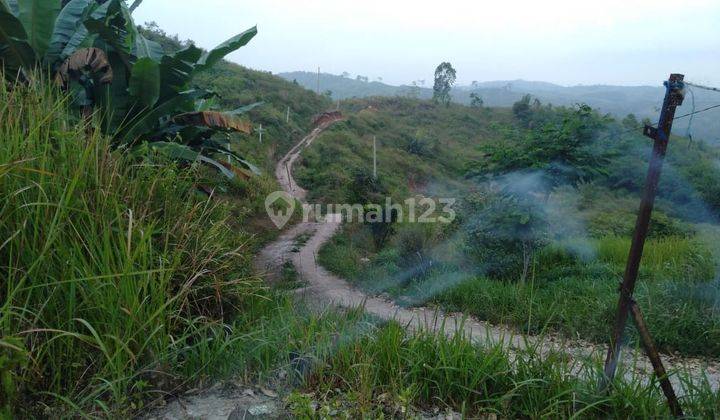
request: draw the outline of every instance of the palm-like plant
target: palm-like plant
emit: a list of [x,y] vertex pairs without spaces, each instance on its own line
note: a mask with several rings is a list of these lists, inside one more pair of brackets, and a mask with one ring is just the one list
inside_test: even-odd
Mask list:
[[[237,117],[258,104],[223,113],[209,110],[203,104],[215,94],[206,90],[192,88],[191,83],[194,76],[212,66],[229,53],[247,44],[258,33],[255,27],[231,38],[210,51],[204,51],[192,45],[173,54],[166,54],[158,43],[149,40],[140,33],[132,17],[132,12],[142,1],[138,0],[129,7],[121,0],[0,0],[0,58],[6,77],[13,80],[25,80],[32,69],[41,68],[52,72],[59,83],[72,94],[76,105],[88,112],[96,109],[101,117],[103,129],[114,136],[116,145],[136,149],[144,143],[154,143],[152,149],[182,160],[199,160],[221,168],[225,166],[213,160],[212,155],[225,154],[243,168],[256,172],[256,168],[229,149],[228,144],[215,134],[225,131],[250,132],[251,126]],[[233,171],[225,170],[226,175],[233,176]]]

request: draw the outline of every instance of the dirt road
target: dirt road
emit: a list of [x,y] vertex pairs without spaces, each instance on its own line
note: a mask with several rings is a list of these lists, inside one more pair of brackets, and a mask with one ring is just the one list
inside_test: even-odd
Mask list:
[[[478,343],[501,343],[511,348],[519,349],[537,345],[541,352],[560,351],[565,353],[573,360],[602,360],[607,347],[578,340],[569,340],[554,336],[535,337],[522,335],[508,328],[492,325],[465,317],[460,314],[447,314],[431,308],[402,308],[383,298],[368,295],[352,286],[346,281],[332,274],[317,264],[316,257],[319,250],[335,233],[341,226],[340,218],[335,215],[330,215],[320,222],[301,222],[285,232],[275,241],[262,250],[257,261],[257,268],[273,277],[290,260],[307,286],[298,293],[303,297],[326,306],[334,305],[346,308],[362,306],[366,312],[384,320],[395,320],[411,330],[428,329],[451,335],[460,331]],[[277,165],[276,175],[282,189],[303,203],[308,193],[299,186],[293,177],[293,166],[304,149],[310,146],[322,131],[335,121],[330,121],[316,128],[287,154]],[[686,373],[696,379],[706,377],[716,390],[720,381],[720,365],[715,361],[663,356],[668,370]],[[651,365],[640,352],[630,349],[625,351],[622,363],[626,368],[627,376],[638,375],[642,378],[648,377],[652,371]],[[303,234],[311,236],[297,253],[296,238]],[[684,393],[683,386],[677,378],[672,378],[680,394]]]

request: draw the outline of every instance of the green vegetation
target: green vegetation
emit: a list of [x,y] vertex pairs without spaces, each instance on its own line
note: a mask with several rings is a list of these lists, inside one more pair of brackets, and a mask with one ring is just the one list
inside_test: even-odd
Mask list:
[[[652,418],[669,416],[666,407],[658,404],[659,392],[633,381],[616,383],[612,395],[604,397],[597,395],[598,368],[588,366],[585,377],[577,378],[572,373],[572,366],[563,354],[540,356],[536,348],[509,357],[509,350],[499,346],[477,347],[459,335],[452,337],[421,332],[411,336],[399,325],[391,324],[374,332],[340,343],[331,358],[311,375],[308,381],[310,388],[323,398],[323,404],[316,408],[300,393],[289,399],[296,415],[305,418],[320,418],[324,414],[344,412],[355,418],[405,417],[412,414],[415,406],[433,413],[432,408],[454,410],[469,418],[484,418],[492,416],[503,418]],[[700,387],[682,400],[689,416],[714,417],[720,408],[718,396]]]
[[[591,85],[563,86],[545,82],[520,80],[499,80],[484,82],[473,81],[471,85],[456,85],[450,92],[453,101],[459,104],[472,105],[475,97],[481,97],[485,106],[496,108],[510,108],[526,95],[539,99],[543,103],[548,103],[558,106],[573,106],[580,103],[585,103],[603,113],[609,113],[620,120],[629,114],[634,114],[636,123],[647,118],[657,119],[657,109],[663,98],[665,91],[658,80],[657,86],[625,86]],[[332,90],[334,100],[380,97],[405,97],[417,99],[433,99],[433,86],[426,86],[425,80],[415,81],[408,85],[397,86],[369,80],[364,76],[335,75],[321,72],[320,79],[321,90]],[[720,110],[715,109],[695,116],[691,125],[688,118],[677,120],[674,125],[674,132],[686,136],[690,134],[695,138],[717,145],[720,138]],[[290,82],[295,81],[300,85],[314,91],[317,87],[318,74],[314,72],[295,71],[286,73],[280,73],[279,76]],[[693,89],[696,110],[715,105],[717,101],[717,93]],[[682,115],[693,111],[693,102],[688,98],[678,110],[676,115]]]
[[[182,169],[158,157],[137,160],[128,155],[110,151],[111,141],[101,134],[97,121],[74,123],[70,111],[70,97],[60,95],[38,75],[26,85],[0,86],[1,126],[0,166],[2,231],[2,317],[0,323],[4,352],[19,353],[23,363],[2,367],[12,373],[9,388],[16,390],[1,399],[6,403],[41,409],[43,403],[64,404],[68,414],[87,408],[116,410],[156,389],[151,378],[174,381],[173,374],[200,360],[190,360],[197,349],[199,335],[212,334],[224,317],[241,308],[262,286],[249,269],[250,249],[239,249],[238,258],[227,251],[251,240],[248,232],[230,229],[230,203],[210,199],[196,191],[195,184],[212,178],[198,167]],[[31,389],[43,396],[34,402],[27,393]]]
[[[563,416],[620,409],[628,415],[667,414],[660,396],[645,385],[618,383],[618,392],[603,400],[592,396],[593,380],[567,379],[562,359],[541,359],[528,353],[524,363],[513,369],[506,349],[476,347],[458,337],[450,341],[442,335],[405,335],[396,324],[378,328],[360,312],[315,314],[285,295],[267,290],[249,270],[255,243],[236,218],[238,214],[252,215],[252,207],[262,196],[262,185],[248,191],[239,187],[240,180],[223,181],[202,166],[182,168],[165,161],[160,164],[114,151],[94,121],[73,122],[69,99],[36,76],[31,83],[0,90],[3,144],[0,148],[0,195],[2,199],[0,233],[6,240],[0,248],[3,263],[1,300],[0,339],[3,387],[0,396],[4,417],[128,416],[141,413],[162,396],[230,376],[261,380],[282,370],[289,373],[288,384],[355,404],[349,413],[366,413],[386,409],[375,402],[381,397],[388,407],[441,406],[469,413],[542,414]],[[684,400],[691,414],[709,415],[719,409],[714,395],[701,386]],[[230,195],[211,199],[195,191],[197,182],[223,182]],[[300,395],[289,400],[299,416],[308,411]],[[308,239],[300,235],[298,245]]]
[[448,106],[451,100],[450,92],[456,80],[456,71],[449,62],[442,62],[435,70],[433,90],[433,99],[434,101]]
[[[314,117],[331,106],[330,101],[300,86],[285,81],[267,72],[252,70],[236,64],[222,60],[212,67],[200,73],[193,79],[199,88],[215,92],[214,103],[222,109],[238,109],[248,104],[259,103],[263,104],[249,110],[245,113],[257,129],[261,124],[265,131],[263,135],[265,141],[260,145],[256,131],[251,133],[235,132],[229,133],[231,149],[259,166],[267,173],[272,174],[274,170],[274,163],[310,130]],[[167,34],[153,23],[139,29],[145,37],[159,43],[170,54],[189,48],[192,42],[180,40]]]
[[[595,391],[598,370],[589,364],[582,376],[564,355],[482,346],[458,335],[404,332],[400,325],[380,323],[357,310],[321,312],[293,300],[292,290],[304,285],[293,265],[284,265],[279,286],[270,290],[251,268],[258,247],[275,234],[261,214],[267,193],[277,188],[271,176],[274,163],[311,125],[312,117],[330,106],[329,100],[271,75],[222,61],[223,56],[250,41],[254,28],[207,52],[167,35],[154,25],[137,29],[125,2],[78,0],[50,2],[0,0],[0,57],[7,72],[0,79],[0,401],[0,417],[126,417],[141,415],[164,398],[229,377],[252,382],[285,377],[285,385],[298,391],[287,402],[297,416],[322,417],[324,408],[339,401],[349,416],[401,416],[427,408],[450,408],[472,417],[493,414],[509,417],[668,416],[656,385],[636,379],[615,381],[612,394],[599,397]],[[553,110],[528,101],[516,111],[452,105],[445,97],[443,106],[409,98],[346,102],[349,120],[330,130],[308,154],[299,173],[315,199],[379,202],[387,195],[399,200],[418,192],[451,191],[466,198],[460,219],[452,225],[411,225],[396,221],[387,225],[352,225],[319,257],[333,269],[378,292],[387,291],[411,304],[429,301],[538,333],[551,329],[601,340],[627,242],[627,204],[637,187],[636,167],[620,175],[593,170],[592,162],[622,167],[629,153],[599,154],[589,130],[614,124],[586,108]],[[705,218],[717,210],[717,170],[711,170],[715,150],[689,150],[670,157],[675,171],[655,221],[639,296],[661,346],[689,353],[716,355],[720,341],[715,283],[716,227]],[[587,238],[547,216],[513,190],[496,187],[497,196],[467,190],[467,179],[480,176],[501,180],[519,169],[552,170],[549,191],[532,191],[538,203],[572,205],[587,223]],[[717,416],[720,402],[706,383],[694,383],[682,400],[693,416]],[[368,133],[382,132],[380,180],[369,175]],[[473,222],[471,208],[484,209],[501,232]],[[257,144],[243,113],[266,130],[266,143]],[[255,161],[267,173],[252,178],[235,166],[252,167],[244,158]],[[295,238],[294,252],[311,238],[306,233]],[[616,183],[626,190],[616,197],[609,191]],[[497,258],[505,262],[492,269],[486,263]],[[214,110],[218,106],[237,110],[229,114]],[[315,392],[317,402],[299,392]],[[688,195],[688,181],[698,192]],[[218,157],[235,159],[227,166]]]
[[[435,303],[444,308],[534,333],[553,331],[604,343],[617,300],[617,285],[624,271],[639,193],[642,189],[649,144],[637,134],[619,135],[631,121],[624,121],[624,127],[584,106],[571,109],[549,107],[525,98],[511,110],[437,106],[424,101],[396,98],[347,101],[343,106],[351,111],[347,121],[323,135],[306,155],[298,178],[314,195],[313,199],[340,202],[355,198],[362,178],[354,177],[372,162],[367,137],[378,133],[382,141],[379,151],[379,187],[398,203],[411,196],[459,197],[457,221],[450,225],[396,224],[383,247],[373,240],[370,226],[350,224],[318,255],[321,264],[374,293],[388,293],[405,305]],[[673,139],[641,272],[642,285],[637,297],[661,349],[692,355],[717,356],[720,352],[720,319],[717,282],[718,240],[716,193],[712,192],[720,183],[720,171],[711,165],[719,158],[718,150],[704,144]],[[416,140],[426,143],[430,153],[417,153]]]
[[[251,132],[250,124],[237,118],[259,104],[247,104],[231,112],[219,112],[212,109],[213,92],[191,87],[193,77],[217,64],[226,55],[247,44],[258,33],[255,27],[229,39],[210,51],[204,51],[192,45],[167,55],[160,44],[145,37],[136,26],[129,7],[121,0],[98,1],[77,0],[61,3],[57,0],[47,2],[14,1],[7,4],[0,2],[0,15],[4,28],[0,40],[1,53],[8,81],[27,81],[33,71],[49,69],[55,80],[71,93],[73,105],[82,109],[85,118],[95,111],[101,119],[100,128],[114,138],[113,146],[131,149],[134,153],[160,152],[176,160],[209,164],[229,178],[234,177],[236,169],[230,163],[257,173],[254,166],[228,148],[228,142],[216,133],[239,131]],[[215,160],[216,155],[224,157],[229,161],[222,164]]]

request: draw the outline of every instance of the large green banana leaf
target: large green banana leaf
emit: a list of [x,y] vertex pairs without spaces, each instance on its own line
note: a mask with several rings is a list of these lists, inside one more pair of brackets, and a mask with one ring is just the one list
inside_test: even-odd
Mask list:
[[200,146],[204,150],[210,151],[210,152],[224,155],[230,157],[240,164],[240,166],[251,171],[254,175],[261,175],[262,173],[260,169],[256,166],[251,163],[216,140],[212,139],[204,140]]
[[37,57],[42,57],[48,49],[55,25],[55,22],[61,8],[61,0],[18,0],[19,10],[18,18],[22,23],[27,34],[28,42],[34,50]]
[[130,95],[141,104],[144,108],[148,109],[155,105],[159,98],[160,94],[160,67],[157,62],[148,57],[144,57],[136,61],[132,69],[128,90]]
[[149,40],[142,35],[138,32],[135,39],[135,45],[134,52],[137,57],[142,58],[150,58],[155,61],[160,62],[165,54],[163,49],[161,45],[154,41]]
[[93,0],[71,0],[60,12],[56,20],[53,32],[50,41],[49,47],[45,55],[45,61],[49,64],[53,65],[64,60],[71,55],[74,54],[88,35],[87,31],[82,22],[86,12],[94,2]]
[[232,179],[236,176],[233,172],[217,161],[194,150],[188,146],[177,143],[160,141],[150,143],[146,143],[139,146],[137,150],[141,152],[145,149],[149,149],[166,156],[174,160],[179,160],[186,161],[191,163],[199,161],[212,166],[228,178]]
[[204,90],[190,90],[179,94],[158,105],[154,108],[146,112],[139,114],[129,125],[118,138],[119,145],[128,145],[133,143],[139,138],[152,132],[159,124],[161,118],[177,114],[191,110],[195,101],[202,98],[206,98],[213,95],[209,92]]
[[211,67],[222,59],[228,54],[246,45],[257,33],[257,27],[253,27],[233,37],[204,54],[197,63],[195,70],[197,72],[203,71]]
[[204,52],[192,44],[187,47],[179,51],[172,55],[165,55],[162,59],[160,64],[162,85],[161,88],[161,98],[167,98],[177,93],[187,89],[187,86],[192,79],[196,63]]
[[0,10],[0,61],[5,70],[6,77],[14,79],[22,68],[29,69],[34,65],[36,58],[34,51],[27,41],[27,34],[21,22],[17,17],[7,10]]
[[124,2],[119,2],[120,12],[124,22],[124,32],[127,34],[127,38],[131,45],[133,55],[139,58],[144,58],[148,57],[158,62],[161,60],[164,55],[164,51],[162,47],[159,43],[146,39],[139,31],[131,15],[131,11]]

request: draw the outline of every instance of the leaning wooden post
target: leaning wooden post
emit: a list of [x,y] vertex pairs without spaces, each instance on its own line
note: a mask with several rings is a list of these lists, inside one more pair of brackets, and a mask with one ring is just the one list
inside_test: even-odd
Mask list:
[[665,82],[666,92],[657,129],[651,126],[646,126],[643,133],[654,140],[654,144],[644,191],[636,224],[626,268],[620,290],[620,295],[615,323],[605,365],[603,383],[604,388],[614,378],[621,352],[623,337],[627,321],[633,302],[633,296],[645,242],[647,236],[659,181],[675,114],[676,108],[682,104],[684,97],[683,74],[671,74],[669,80]]
[[685,417],[669,378],[653,340],[645,322],[641,311],[635,300],[631,301],[630,309],[638,331],[642,345],[652,364],[654,371],[660,382],[661,389],[666,397],[671,413],[678,418]]

